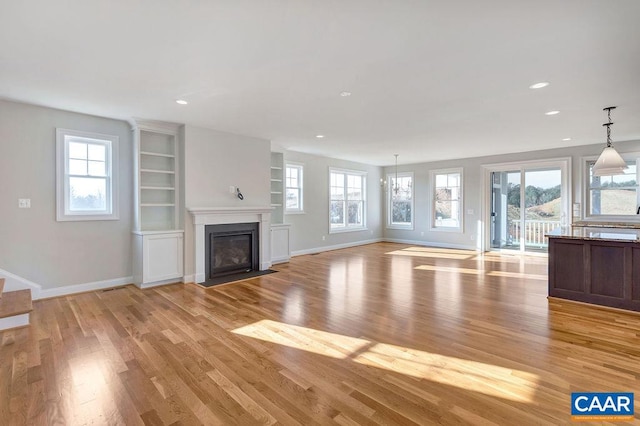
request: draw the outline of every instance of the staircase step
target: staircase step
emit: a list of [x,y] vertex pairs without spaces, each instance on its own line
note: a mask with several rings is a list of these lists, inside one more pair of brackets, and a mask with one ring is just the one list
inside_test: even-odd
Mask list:
[[15,291],[6,292],[0,300],[0,330],[4,330],[29,325],[29,313],[33,310],[31,295],[31,291],[28,289]]

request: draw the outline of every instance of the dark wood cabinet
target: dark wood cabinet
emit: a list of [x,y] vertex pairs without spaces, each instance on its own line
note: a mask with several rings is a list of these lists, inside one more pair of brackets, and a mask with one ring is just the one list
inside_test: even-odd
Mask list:
[[640,311],[640,243],[634,240],[630,242],[583,239],[558,238],[549,236],[549,296],[556,297],[629,310]]

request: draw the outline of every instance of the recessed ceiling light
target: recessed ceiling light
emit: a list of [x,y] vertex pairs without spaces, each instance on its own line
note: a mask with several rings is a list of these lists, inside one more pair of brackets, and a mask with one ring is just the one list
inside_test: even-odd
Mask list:
[[532,89],[538,89],[543,88],[549,85],[549,83],[547,82],[540,82],[533,84],[528,88]]
[[549,111],[544,114],[546,115],[555,115],[560,113],[560,111],[556,110],[551,110],[553,111]]
[[340,93],[341,98],[342,97],[346,97],[351,96],[352,93],[348,91],[344,91]]
[[316,138],[321,139],[325,137],[324,135],[318,134],[320,135],[316,135]]
[[563,138],[562,141],[569,141],[573,140],[569,137],[565,138]]
[[176,103],[180,104],[181,105],[187,105],[188,103],[187,101],[182,99],[178,99],[177,101],[176,99]]

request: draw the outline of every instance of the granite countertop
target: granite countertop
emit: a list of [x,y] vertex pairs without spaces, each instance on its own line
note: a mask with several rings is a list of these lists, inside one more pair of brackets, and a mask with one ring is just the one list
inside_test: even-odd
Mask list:
[[551,238],[580,239],[585,240],[595,240],[618,241],[636,242],[640,240],[640,229],[632,228],[606,227],[594,227],[590,226],[586,227],[580,226],[566,226],[556,228],[545,235]]
[[640,229],[640,223],[626,222],[607,222],[585,221],[574,221],[573,226],[587,227],[608,228],[613,228],[636,229]]

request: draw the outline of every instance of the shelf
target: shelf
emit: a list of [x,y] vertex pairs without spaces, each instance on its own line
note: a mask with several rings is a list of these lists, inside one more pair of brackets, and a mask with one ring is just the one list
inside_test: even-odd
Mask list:
[[148,169],[140,169],[140,172],[151,173],[170,174],[175,174],[175,171],[164,170]]
[[169,187],[151,186],[141,186],[140,189],[145,190],[160,190],[175,191],[175,188],[173,187]]
[[181,170],[180,125],[170,123],[136,120],[136,127],[134,131],[134,150],[136,157],[134,180],[135,189],[134,194],[135,215],[134,219],[133,280],[138,287],[144,288],[176,280],[183,276],[184,248],[184,234],[180,229],[182,217],[181,213],[182,201],[180,195],[183,172]]
[[185,230],[179,229],[166,229],[160,228],[158,229],[149,229],[138,231],[132,231],[133,234],[142,236],[149,235],[154,235],[177,234],[183,234]]
[[175,155],[169,154],[160,153],[156,152],[145,151],[141,151],[140,154],[142,155],[153,156],[169,158],[175,158]]
[[270,196],[271,206],[273,210],[271,214],[271,219],[273,223],[282,223],[284,218],[284,195],[285,191],[284,187],[285,177],[285,166],[283,153],[275,152],[271,152],[270,177]]

